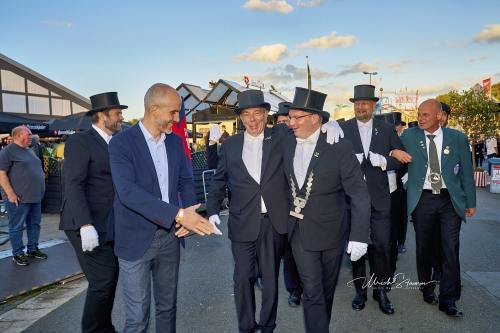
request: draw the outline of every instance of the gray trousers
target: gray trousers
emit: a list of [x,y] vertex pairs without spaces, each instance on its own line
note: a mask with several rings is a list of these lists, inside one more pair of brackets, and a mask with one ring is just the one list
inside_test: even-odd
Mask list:
[[171,233],[163,229],[157,229],[150,247],[140,259],[133,261],[119,259],[120,277],[122,284],[125,303],[125,326],[122,333],[132,333],[147,332],[149,325],[151,297],[151,282],[152,280],[155,305],[155,326],[158,333],[168,333],[176,331],[176,311],[177,289],[180,255],[179,239],[174,234],[176,228],[172,228]]

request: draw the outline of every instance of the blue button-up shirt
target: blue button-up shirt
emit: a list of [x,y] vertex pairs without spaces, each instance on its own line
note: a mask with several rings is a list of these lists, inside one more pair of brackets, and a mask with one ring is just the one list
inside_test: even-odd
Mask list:
[[168,166],[168,159],[166,150],[165,141],[164,143],[166,137],[165,133],[161,133],[160,139],[157,142],[154,138],[144,126],[140,120],[139,122],[139,126],[144,136],[150,152],[150,154],[154,164],[161,192],[162,197],[162,201],[169,203],[169,199]]

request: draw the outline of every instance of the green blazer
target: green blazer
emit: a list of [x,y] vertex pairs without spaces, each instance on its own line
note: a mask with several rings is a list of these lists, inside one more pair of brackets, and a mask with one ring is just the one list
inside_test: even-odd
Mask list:
[[[441,154],[441,171],[444,182],[448,191],[449,191],[452,203],[457,214],[465,222],[465,208],[475,208],[476,204],[476,192],[473,174],[471,155],[469,146],[466,135],[459,131],[448,128],[442,128],[443,134],[443,142]],[[424,131],[417,127],[413,127],[404,131],[401,140],[406,150],[412,157],[412,161],[408,166],[408,180],[406,184],[407,190],[407,209],[409,215],[413,212],[419,201],[422,191],[427,170],[427,164],[428,160],[426,142]]]

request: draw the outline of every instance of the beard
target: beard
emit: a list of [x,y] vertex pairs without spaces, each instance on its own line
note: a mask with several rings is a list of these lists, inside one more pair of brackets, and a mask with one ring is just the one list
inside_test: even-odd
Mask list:
[[107,129],[113,133],[115,133],[121,130],[122,123],[118,121],[119,122],[105,122],[105,125],[106,129]]

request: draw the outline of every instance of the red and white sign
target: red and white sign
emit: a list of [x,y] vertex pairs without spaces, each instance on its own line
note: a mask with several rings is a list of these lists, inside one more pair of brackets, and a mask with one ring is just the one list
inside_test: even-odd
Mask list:
[[490,95],[491,91],[491,78],[486,78],[488,79],[484,79],[482,83],[483,83],[483,93],[486,97],[486,95]]

